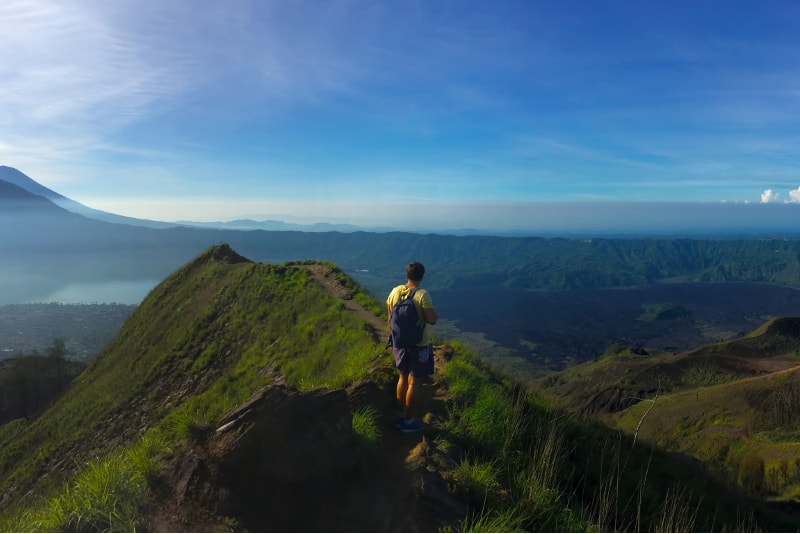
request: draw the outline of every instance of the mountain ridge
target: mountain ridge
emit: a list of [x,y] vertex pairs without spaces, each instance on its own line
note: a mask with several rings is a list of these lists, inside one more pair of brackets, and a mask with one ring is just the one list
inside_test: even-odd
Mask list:
[[[353,354],[355,367],[339,368],[347,362],[330,361],[330,379],[349,381],[371,369],[384,377],[392,361],[384,356],[375,332],[341,304],[341,297],[333,297],[335,284],[319,285],[307,265],[271,265],[252,262],[225,246],[214,246],[163,281],[131,315],[116,338],[88,367],[56,404],[30,424],[15,422],[0,429],[0,477],[4,491],[0,508],[6,509],[34,487],[37,492],[56,490],[63,477],[77,476],[74,467],[104,454],[110,448],[128,446],[158,428],[169,435],[183,415],[211,410],[219,416],[203,416],[204,421],[218,418],[262,387],[280,386],[287,381],[301,387],[301,393],[288,393],[301,407],[305,402],[302,390],[312,387],[309,371],[315,368],[314,352],[325,358]],[[214,391],[232,388],[239,392],[221,404],[203,405],[202,396],[218,397]],[[385,405],[393,397],[391,388],[385,394],[365,393]],[[409,515],[404,528],[434,529],[434,523],[411,527],[417,519]],[[72,420],[77,410],[82,430],[55,422]],[[36,446],[45,431],[58,446]],[[335,418],[350,417],[350,408],[346,400]],[[319,276],[331,275],[330,266],[315,270]],[[185,476],[177,462],[173,477]],[[179,498],[188,506],[197,496]],[[347,301],[359,297],[352,290]],[[304,418],[310,425],[314,419],[307,414]],[[378,365],[376,354],[384,361]]]

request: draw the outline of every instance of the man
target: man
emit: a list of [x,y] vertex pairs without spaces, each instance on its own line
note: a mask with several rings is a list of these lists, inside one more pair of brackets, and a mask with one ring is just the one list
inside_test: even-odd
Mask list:
[[432,368],[427,362],[429,358],[433,358],[433,354],[428,326],[436,324],[438,318],[431,296],[426,290],[419,287],[425,274],[425,267],[420,262],[410,262],[406,268],[407,284],[397,286],[391,291],[387,299],[390,325],[393,307],[401,300],[406,298],[412,291],[416,290],[412,298],[423,326],[422,340],[416,346],[407,348],[398,347],[393,345],[393,351],[399,375],[396,391],[396,396],[400,412],[398,418],[398,425],[402,432],[408,433],[420,431],[424,426],[421,422],[414,419],[413,412],[415,401],[415,381],[429,375]]

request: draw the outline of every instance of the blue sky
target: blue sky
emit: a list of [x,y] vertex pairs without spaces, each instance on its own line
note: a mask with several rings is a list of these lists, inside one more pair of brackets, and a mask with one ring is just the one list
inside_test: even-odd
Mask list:
[[187,0],[53,1],[13,0],[0,4],[0,164],[16,167],[44,185],[89,206],[122,214],[164,220],[282,219],[292,223],[324,221],[428,229],[462,226],[530,227],[534,210],[557,220],[562,202],[606,213],[618,202],[777,203],[800,201],[800,6],[792,1],[453,1]]

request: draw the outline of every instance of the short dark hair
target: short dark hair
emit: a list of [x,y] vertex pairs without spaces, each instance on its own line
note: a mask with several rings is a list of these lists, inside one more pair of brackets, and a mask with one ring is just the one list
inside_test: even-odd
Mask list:
[[406,270],[406,275],[407,279],[413,281],[418,282],[422,280],[425,273],[425,269],[424,265],[418,262],[412,262],[407,265]]

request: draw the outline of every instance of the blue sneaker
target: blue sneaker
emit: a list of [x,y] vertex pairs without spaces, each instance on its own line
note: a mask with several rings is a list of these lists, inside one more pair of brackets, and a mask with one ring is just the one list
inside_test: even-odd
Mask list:
[[406,433],[411,433],[421,431],[424,427],[423,423],[419,422],[413,419],[410,423],[402,422],[401,427],[401,432]]

